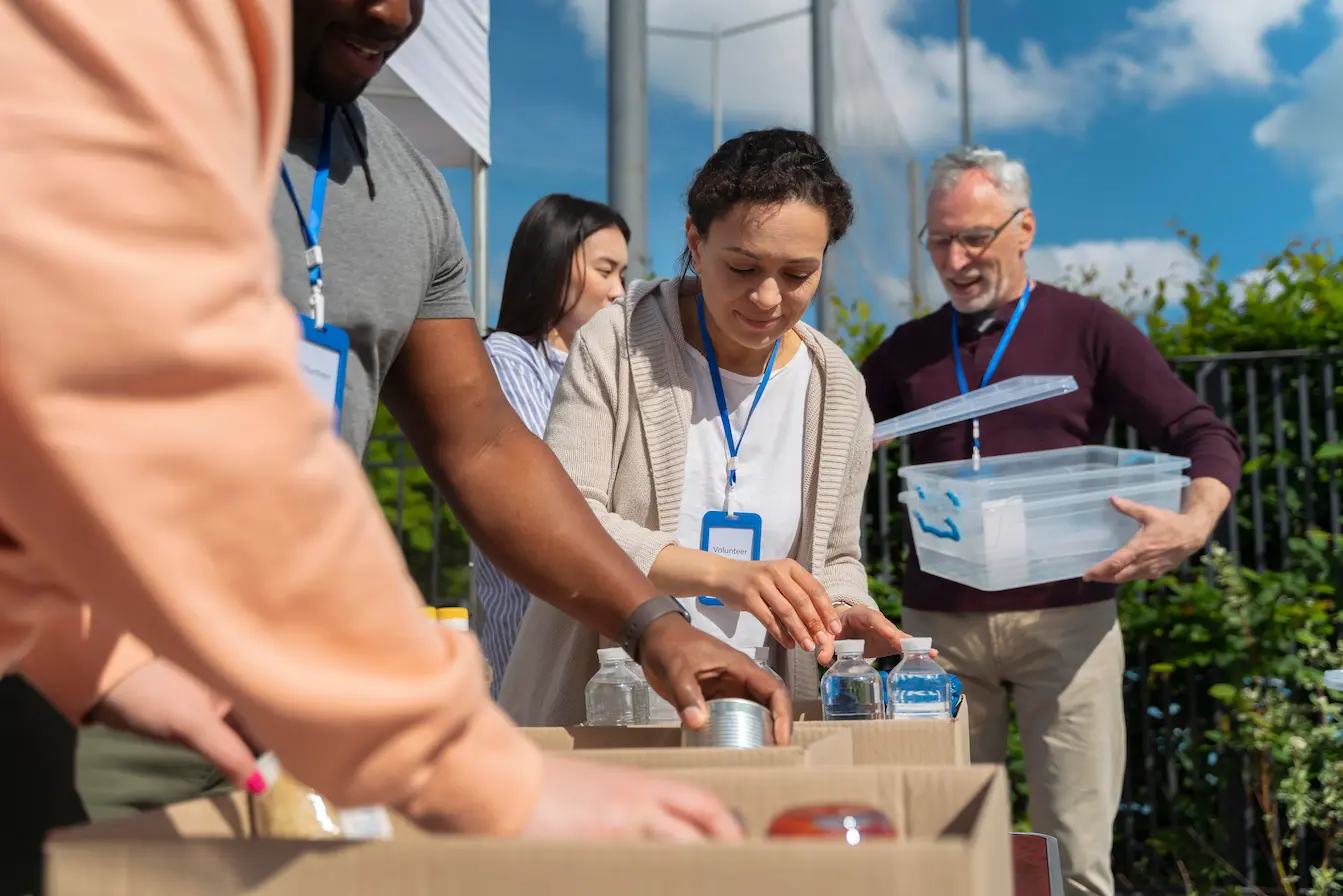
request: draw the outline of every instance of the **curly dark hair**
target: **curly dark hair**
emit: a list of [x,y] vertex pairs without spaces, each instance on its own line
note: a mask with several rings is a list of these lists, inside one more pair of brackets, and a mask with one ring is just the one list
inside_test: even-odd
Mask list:
[[[828,154],[813,136],[803,131],[781,128],[747,131],[723,144],[696,174],[687,192],[686,203],[691,221],[701,235],[707,235],[712,224],[740,203],[772,205],[790,201],[806,202],[826,211],[829,223],[829,245],[841,240],[852,223],[854,209],[850,187],[839,174]],[[691,257],[688,247],[681,256],[683,279],[690,270]]]

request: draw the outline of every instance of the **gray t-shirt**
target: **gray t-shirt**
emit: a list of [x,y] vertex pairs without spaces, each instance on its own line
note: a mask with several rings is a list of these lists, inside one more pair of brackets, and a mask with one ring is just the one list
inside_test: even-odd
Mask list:
[[[343,404],[342,436],[361,458],[371,433],[381,386],[416,319],[469,318],[475,316],[468,292],[468,260],[461,231],[443,176],[383,114],[362,98],[333,119],[332,158],[320,238],[323,256],[322,271],[327,320],[349,332],[351,346]],[[278,176],[271,221],[280,249],[283,294],[300,313],[308,313],[310,294],[301,219]],[[283,155],[305,219],[309,213],[321,139],[291,140]],[[367,161],[361,161],[360,144],[367,149]]]

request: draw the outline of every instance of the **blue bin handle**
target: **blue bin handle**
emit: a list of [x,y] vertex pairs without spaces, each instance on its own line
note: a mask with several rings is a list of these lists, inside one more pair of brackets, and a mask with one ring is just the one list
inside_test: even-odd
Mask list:
[[949,518],[944,518],[947,529],[940,529],[927,523],[919,512],[915,510],[914,515],[923,532],[937,537],[954,541],[961,541],[961,536],[954,522]]

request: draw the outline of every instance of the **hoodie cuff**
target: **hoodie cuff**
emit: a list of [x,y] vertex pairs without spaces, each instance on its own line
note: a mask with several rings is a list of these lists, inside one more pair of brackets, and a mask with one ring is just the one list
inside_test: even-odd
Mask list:
[[431,777],[412,799],[397,808],[418,825],[440,831],[455,831],[485,836],[514,836],[520,833],[532,814],[540,794],[542,771],[542,752],[515,726],[493,702],[485,702],[472,719],[466,732],[441,753]]

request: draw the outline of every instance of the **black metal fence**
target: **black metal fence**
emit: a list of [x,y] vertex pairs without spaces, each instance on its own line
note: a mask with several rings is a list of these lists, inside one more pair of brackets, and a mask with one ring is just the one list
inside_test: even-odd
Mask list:
[[[1289,539],[1312,527],[1340,533],[1339,441],[1337,410],[1340,352],[1300,352],[1216,354],[1169,359],[1176,372],[1240,434],[1246,462],[1243,486],[1214,537],[1253,569],[1284,569],[1290,564]],[[1213,853],[1251,887],[1268,881],[1267,862],[1255,833],[1260,817],[1243,776],[1223,775],[1204,795],[1180,792],[1190,785],[1186,752],[1223,721],[1207,690],[1216,680],[1203,672],[1152,675],[1151,668],[1171,663],[1171,647],[1163,637],[1128,638],[1126,686],[1129,756],[1123,805],[1116,829],[1116,871],[1127,892],[1154,894],[1186,891],[1167,847],[1153,840],[1155,833],[1181,825],[1192,801],[1223,819],[1225,834],[1218,843],[1200,842],[1196,848]],[[374,438],[365,464],[426,597],[435,606],[468,602],[467,543],[400,436]],[[866,554],[873,579],[898,591],[906,547],[902,512],[894,500],[903,450],[888,445],[878,451],[865,514]],[[1136,430],[1120,424],[1111,430],[1110,443],[1141,448]],[[1127,599],[1160,602],[1163,594],[1151,590]]]

